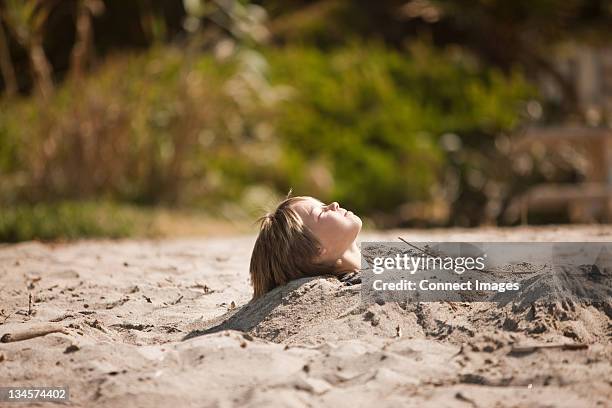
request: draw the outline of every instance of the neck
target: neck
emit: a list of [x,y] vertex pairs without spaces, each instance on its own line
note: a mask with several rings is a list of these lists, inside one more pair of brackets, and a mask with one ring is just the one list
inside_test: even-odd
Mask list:
[[355,240],[343,254],[341,258],[342,259],[342,263],[338,270],[338,273],[343,273],[354,272],[358,271],[361,267],[361,253],[356,241]]

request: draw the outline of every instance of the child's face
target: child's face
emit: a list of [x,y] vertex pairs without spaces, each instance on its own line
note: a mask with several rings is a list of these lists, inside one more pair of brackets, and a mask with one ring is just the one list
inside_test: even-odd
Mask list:
[[342,256],[347,249],[352,245],[361,229],[362,223],[361,219],[356,215],[351,212],[341,208],[337,202],[333,202],[327,205],[316,199],[311,197],[304,197],[304,199],[298,201],[291,206],[296,211],[303,221],[306,226],[310,229],[320,242],[323,248],[319,261],[334,261]]

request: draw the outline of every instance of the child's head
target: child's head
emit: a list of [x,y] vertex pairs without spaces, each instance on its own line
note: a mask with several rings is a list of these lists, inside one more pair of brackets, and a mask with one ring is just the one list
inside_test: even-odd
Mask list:
[[250,264],[250,273],[256,299],[276,287],[286,284],[288,281],[303,277],[337,273],[337,260],[354,244],[362,224],[360,219],[351,212],[341,208],[337,202],[326,205],[314,198],[305,196],[289,197],[280,203],[275,211],[262,217],[260,231],[254,246]]

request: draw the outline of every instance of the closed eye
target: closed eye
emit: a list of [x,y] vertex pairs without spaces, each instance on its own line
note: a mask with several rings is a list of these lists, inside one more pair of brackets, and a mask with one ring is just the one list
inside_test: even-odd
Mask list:
[[[319,205],[315,204],[313,205],[308,213],[309,214],[314,217],[317,222],[320,218],[325,209],[325,204],[317,200],[318,204]],[[318,215],[317,213],[318,210]]]
[[321,202],[321,207],[319,207],[319,212],[317,216],[317,220],[319,220],[321,216],[324,212],[324,207],[326,206],[322,203]]

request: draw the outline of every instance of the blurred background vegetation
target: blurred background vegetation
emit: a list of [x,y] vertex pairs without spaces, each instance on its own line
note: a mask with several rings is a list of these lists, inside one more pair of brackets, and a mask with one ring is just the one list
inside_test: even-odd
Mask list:
[[[221,219],[235,226],[252,220],[292,188],[296,194],[336,201],[362,215],[370,227],[499,225],[518,222],[503,217],[513,198],[540,180],[580,180],[580,167],[569,158],[538,160],[526,171],[509,152],[512,138],[534,123],[583,123],[589,120],[570,77],[557,62],[567,48],[582,43],[594,48],[611,40],[612,3],[602,0],[468,0],[319,0],[253,1],[225,0],[0,0],[0,241],[184,233],[190,228],[168,226],[173,216],[181,226],[218,226]],[[546,216],[535,221],[560,222],[564,217]],[[602,117],[595,126],[609,125]]]

